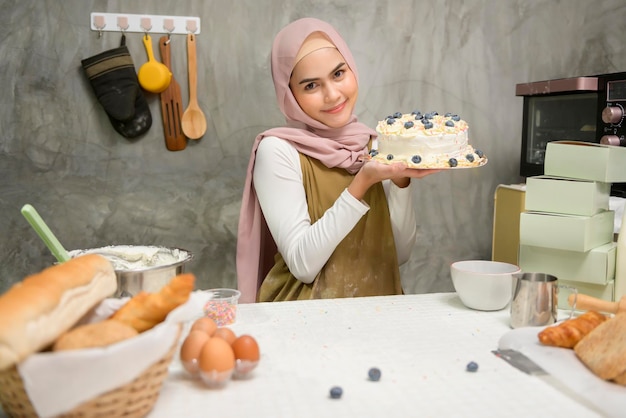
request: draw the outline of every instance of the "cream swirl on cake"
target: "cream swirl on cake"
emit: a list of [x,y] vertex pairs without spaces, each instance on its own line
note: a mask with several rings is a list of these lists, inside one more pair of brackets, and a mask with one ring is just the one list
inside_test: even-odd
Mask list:
[[457,115],[449,113],[440,116],[437,112],[422,113],[417,110],[409,114],[396,113],[378,122],[376,129],[378,134],[377,145],[369,154],[375,159],[382,162],[391,163],[401,161],[413,168],[436,168],[477,167],[485,164],[487,159],[480,150],[476,150],[469,144],[468,129],[468,124]]

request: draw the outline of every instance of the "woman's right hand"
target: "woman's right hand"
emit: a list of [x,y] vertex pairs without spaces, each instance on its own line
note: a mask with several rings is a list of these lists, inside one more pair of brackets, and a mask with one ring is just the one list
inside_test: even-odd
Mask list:
[[419,170],[408,168],[406,164],[402,162],[387,164],[373,160],[369,160],[364,164],[354,178],[352,182],[348,187],[348,192],[352,194],[356,199],[362,200],[368,189],[373,185],[384,180],[392,180],[399,188],[407,187],[410,183],[410,178],[422,178],[440,171],[440,169],[427,169]]

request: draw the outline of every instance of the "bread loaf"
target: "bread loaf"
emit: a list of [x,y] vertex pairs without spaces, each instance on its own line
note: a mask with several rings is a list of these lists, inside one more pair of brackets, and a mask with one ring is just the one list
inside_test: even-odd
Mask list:
[[614,382],[622,386],[626,386],[626,371],[623,372],[612,379]]
[[15,284],[0,297],[0,370],[4,370],[21,361],[31,354],[49,346],[63,333],[72,327],[91,309],[107,297],[111,296],[117,289],[117,280],[112,264],[104,257],[93,253],[72,259],[64,263],[52,266]]
[[574,348],[575,353],[579,358],[594,374],[603,379],[626,383],[626,379],[623,374],[626,373],[626,312],[616,314],[616,315],[598,326],[577,344]]
[[183,304],[188,300],[195,283],[195,275],[188,273],[176,276],[158,292],[150,293],[143,291],[134,296],[130,300],[111,316],[111,318],[125,323],[135,328],[139,332],[143,332],[153,327],[164,320],[169,313],[177,307]]
[[138,333],[135,329],[123,323],[113,320],[105,320],[103,321],[80,325],[68,331],[60,336],[53,345],[53,351],[58,351],[100,347],[107,346],[136,336]]

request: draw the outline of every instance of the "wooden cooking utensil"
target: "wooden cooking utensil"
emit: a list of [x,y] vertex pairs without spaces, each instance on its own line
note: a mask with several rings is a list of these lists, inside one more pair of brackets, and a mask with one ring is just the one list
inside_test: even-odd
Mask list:
[[618,301],[613,302],[604,300],[583,294],[571,294],[568,298],[568,302],[571,307],[576,299],[576,308],[582,310],[592,310],[609,313],[617,313],[626,311],[626,295],[624,296]]
[[[181,124],[183,104],[179,85],[173,75],[169,85],[160,95],[161,109],[166,148],[171,151],[178,151],[186,148],[187,140],[182,130]],[[168,36],[162,36],[159,40],[159,47],[161,56],[161,60],[166,67],[172,72],[171,66],[170,39]]]
[[182,129],[185,135],[190,139],[198,139],[202,137],[206,131],[207,125],[205,116],[198,104],[196,95],[197,93],[197,68],[196,45],[196,39],[194,34],[187,34],[187,41],[188,62],[189,84],[189,103],[187,108],[183,114],[182,123]]

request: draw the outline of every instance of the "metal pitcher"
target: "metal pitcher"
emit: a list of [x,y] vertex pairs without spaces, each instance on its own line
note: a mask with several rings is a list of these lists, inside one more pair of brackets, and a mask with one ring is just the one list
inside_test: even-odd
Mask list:
[[575,296],[574,301],[569,317],[571,318],[575,310],[577,294],[577,289],[573,287],[564,285],[559,285],[557,277],[544,273],[522,273],[513,275],[513,291],[511,305],[511,313],[510,324],[511,328],[515,328],[531,326],[544,326],[552,324],[557,321],[558,304],[558,294],[559,288],[565,288],[571,290]]

